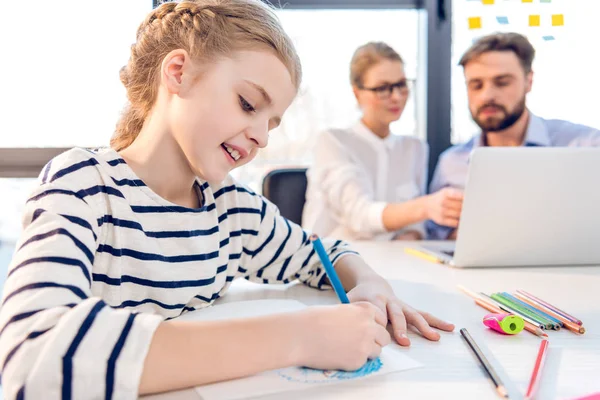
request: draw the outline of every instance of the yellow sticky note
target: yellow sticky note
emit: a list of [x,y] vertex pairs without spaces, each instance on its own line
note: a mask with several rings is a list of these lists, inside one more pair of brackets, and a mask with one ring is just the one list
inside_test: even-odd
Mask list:
[[533,26],[532,27],[536,26],[540,26],[540,15],[529,15],[529,26]]
[[534,1],[532,0],[522,0],[522,3],[531,3]]
[[481,17],[469,17],[468,19],[468,23],[469,29],[480,29],[482,26],[481,21]]
[[564,24],[564,15],[562,14],[553,14],[552,17],[552,26],[563,26]]
[[495,2],[495,0],[482,0],[482,3],[485,5],[493,5]]

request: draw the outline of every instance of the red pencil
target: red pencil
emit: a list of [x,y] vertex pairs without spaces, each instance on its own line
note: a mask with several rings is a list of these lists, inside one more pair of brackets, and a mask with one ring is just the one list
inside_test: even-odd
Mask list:
[[548,339],[543,339],[540,344],[540,346],[537,357],[532,374],[526,394],[524,399],[532,399],[539,385],[541,375],[542,371],[546,358],[547,351],[549,343]]

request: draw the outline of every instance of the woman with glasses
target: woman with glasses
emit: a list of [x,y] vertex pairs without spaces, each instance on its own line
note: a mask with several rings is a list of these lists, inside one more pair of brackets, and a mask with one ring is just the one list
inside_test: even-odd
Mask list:
[[355,97],[362,112],[362,118],[348,129],[331,129],[321,134],[317,142],[314,163],[308,173],[308,186],[303,216],[303,226],[322,236],[333,236],[346,239],[399,240],[419,240],[425,237],[424,221],[430,219],[434,221],[443,221],[443,225],[457,225],[461,204],[461,193],[451,188],[444,189],[432,195],[425,195],[427,175],[428,153],[427,145],[417,138],[390,134],[390,124],[400,118],[409,96],[412,82],[405,75],[403,60],[394,49],[382,42],[370,42],[358,48],[352,58],[350,68],[350,79]]

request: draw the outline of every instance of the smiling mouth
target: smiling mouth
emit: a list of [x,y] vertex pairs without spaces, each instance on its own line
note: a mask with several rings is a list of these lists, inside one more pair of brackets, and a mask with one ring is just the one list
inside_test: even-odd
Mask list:
[[229,155],[234,161],[238,161],[241,157],[241,154],[236,150],[231,147],[225,143],[224,142],[221,146]]

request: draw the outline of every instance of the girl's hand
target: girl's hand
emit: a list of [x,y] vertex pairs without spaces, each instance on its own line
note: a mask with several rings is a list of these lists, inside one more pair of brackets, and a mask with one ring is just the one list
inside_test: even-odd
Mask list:
[[419,311],[410,306],[397,298],[388,282],[384,279],[378,276],[358,284],[348,293],[348,297],[351,303],[366,301],[374,305],[386,315],[386,319],[391,323],[394,337],[399,344],[405,346],[410,346],[410,341],[407,335],[407,324],[413,325],[425,338],[434,341],[440,340],[440,334],[432,328],[440,329],[444,331],[454,331],[454,325],[425,312]]
[[320,369],[329,369],[356,370],[363,366],[368,359],[379,357],[382,348],[391,342],[390,336],[386,329],[387,317],[378,307],[366,302],[355,302],[357,303],[332,306],[312,307],[299,313],[297,332],[300,344],[297,348],[299,355],[297,359],[299,365]]

